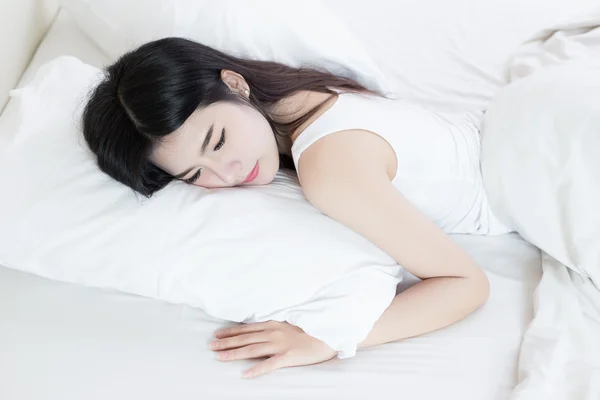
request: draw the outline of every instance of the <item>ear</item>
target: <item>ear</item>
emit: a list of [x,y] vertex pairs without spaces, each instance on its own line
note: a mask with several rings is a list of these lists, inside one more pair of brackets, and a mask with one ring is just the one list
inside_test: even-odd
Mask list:
[[243,77],[239,74],[230,70],[223,69],[220,74],[223,81],[232,91],[237,92],[241,95],[245,97],[249,97],[249,86]]

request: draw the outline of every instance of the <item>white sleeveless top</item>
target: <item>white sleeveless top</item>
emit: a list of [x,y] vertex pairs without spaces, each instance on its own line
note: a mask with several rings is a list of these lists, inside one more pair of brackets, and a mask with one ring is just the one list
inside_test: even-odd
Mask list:
[[318,140],[329,134],[345,130],[360,129],[378,134],[392,146],[397,158],[397,171],[392,183],[409,201],[447,233],[500,234],[512,231],[494,216],[484,190],[480,165],[480,133],[474,118],[467,115],[446,115],[433,112],[403,100],[392,100],[368,95],[341,93],[333,105],[298,136],[292,147],[292,155],[297,169],[299,159],[303,152]]

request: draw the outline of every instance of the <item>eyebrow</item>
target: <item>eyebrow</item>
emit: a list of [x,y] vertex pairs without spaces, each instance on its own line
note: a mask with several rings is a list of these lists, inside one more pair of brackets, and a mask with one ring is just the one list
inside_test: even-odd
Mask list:
[[[201,155],[203,155],[207,147],[211,140],[214,128],[214,124],[211,124],[210,128],[209,128],[202,145],[201,148]],[[193,167],[179,174],[173,177],[177,179],[181,179],[185,176],[190,172],[196,168],[197,167]]]
[[213,132],[214,124],[211,124],[211,125],[206,135],[203,143],[201,149],[201,155],[203,155],[207,147],[211,140]]

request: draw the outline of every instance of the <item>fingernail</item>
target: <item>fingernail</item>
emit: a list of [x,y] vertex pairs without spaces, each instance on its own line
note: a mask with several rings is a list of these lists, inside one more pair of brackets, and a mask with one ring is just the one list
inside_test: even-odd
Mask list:
[[219,341],[212,341],[209,345],[210,349],[216,350],[219,346]]
[[223,360],[227,359],[228,357],[228,353],[226,352],[222,352],[224,353],[220,353],[220,359]]
[[243,373],[242,378],[250,378],[252,377],[252,373],[248,371],[247,371]]

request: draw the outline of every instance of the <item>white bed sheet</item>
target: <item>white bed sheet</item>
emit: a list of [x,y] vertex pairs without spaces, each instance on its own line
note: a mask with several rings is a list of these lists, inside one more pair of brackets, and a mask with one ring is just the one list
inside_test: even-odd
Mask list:
[[[0,399],[12,400],[173,399],[300,399],[377,398],[489,400],[507,400],[517,381],[517,363],[522,336],[532,316],[532,294],[541,276],[540,252],[515,234],[495,237],[455,236],[456,240],[486,269],[491,281],[491,295],[487,304],[473,315],[449,328],[415,338],[360,351],[357,357],[347,360],[336,360],[315,366],[283,370],[255,380],[241,380],[241,373],[251,362],[222,363],[215,360],[207,346],[212,334],[222,324],[197,309],[115,292],[60,283],[0,267],[0,377]],[[32,70],[45,61],[62,54],[71,54],[93,65],[100,65],[106,60],[69,20],[65,14],[61,14],[43,42],[24,80],[29,79]]]

